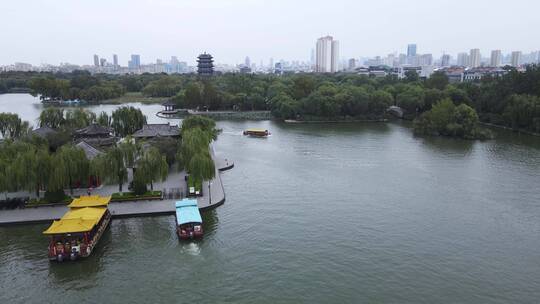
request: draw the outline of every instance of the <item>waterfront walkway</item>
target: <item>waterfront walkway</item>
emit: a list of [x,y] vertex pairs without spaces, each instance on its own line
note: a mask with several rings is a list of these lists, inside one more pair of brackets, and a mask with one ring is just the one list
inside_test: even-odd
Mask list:
[[[174,214],[175,210],[175,203],[176,199],[164,199],[160,200],[137,201],[117,202],[111,202],[108,207],[111,213],[113,218],[170,214]],[[0,210],[0,225],[6,225],[32,223],[47,222],[61,218],[68,209],[65,205],[50,206],[32,207],[22,209],[4,210]],[[233,168],[235,164],[230,160],[216,156],[212,145],[210,151],[216,166],[216,175],[210,182],[211,195],[209,195],[208,186],[208,182],[203,182],[203,196],[197,198],[199,209],[206,210],[217,207],[225,202],[225,193],[221,179],[220,172]],[[185,172],[176,172],[171,174],[165,182],[154,184],[154,189],[158,190],[175,188],[180,190],[184,195],[186,193]],[[118,185],[112,185],[99,188],[92,191],[92,195],[110,195],[118,190]],[[86,195],[85,190],[79,190],[74,193],[76,195]],[[124,189],[127,190],[127,185],[124,185]]]

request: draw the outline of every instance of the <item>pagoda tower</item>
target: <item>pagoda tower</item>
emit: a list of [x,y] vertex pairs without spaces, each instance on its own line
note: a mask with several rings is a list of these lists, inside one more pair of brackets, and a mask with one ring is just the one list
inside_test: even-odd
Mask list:
[[197,71],[199,76],[202,77],[209,77],[213,75],[214,69],[213,61],[213,57],[205,52],[205,53],[199,55],[197,61]]

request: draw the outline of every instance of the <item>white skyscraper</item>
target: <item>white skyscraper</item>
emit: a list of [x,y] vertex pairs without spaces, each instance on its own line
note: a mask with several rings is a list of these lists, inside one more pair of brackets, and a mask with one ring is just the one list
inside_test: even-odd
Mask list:
[[494,50],[491,52],[491,56],[490,65],[493,67],[497,67],[501,65],[502,61],[502,57],[501,50]]
[[471,49],[470,51],[469,62],[469,66],[475,68],[475,67],[479,67],[481,63],[481,59],[480,50],[478,49]]
[[520,51],[513,51],[511,57],[511,65],[514,67],[518,67],[520,65],[521,61],[522,52]]
[[337,40],[333,40],[333,36],[326,36],[318,39],[316,45],[316,64],[315,68],[316,72],[323,73],[333,73],[338,71],[339,59],[339,43]]
[[331,61],[331,72],[334,73],[339,71],[339,41],[335,40],[333,41],[332,42]]
[[469,65],[469,55],[466,53],[459,53],[457,57],[457,65],[460,66],[465,67]]

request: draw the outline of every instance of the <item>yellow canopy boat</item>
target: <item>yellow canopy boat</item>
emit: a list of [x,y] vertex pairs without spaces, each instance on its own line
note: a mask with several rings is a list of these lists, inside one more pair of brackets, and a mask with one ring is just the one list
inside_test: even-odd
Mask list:
[[107,208],[107,206],[110,201],[110,197],[90,196],[81,196],[80,198],[74,199],[70,205],[67,205],[71,208],[64,214],[60,220],[54,221],[48,229],[43,232],[43,234],[51,236],[51,241],[49,245],[49,259],[52,260],[62,261],[67,257],[73,260],[79,257],[87,257],[98,242],[102,234],[107,227],[110,221],[111,215]]

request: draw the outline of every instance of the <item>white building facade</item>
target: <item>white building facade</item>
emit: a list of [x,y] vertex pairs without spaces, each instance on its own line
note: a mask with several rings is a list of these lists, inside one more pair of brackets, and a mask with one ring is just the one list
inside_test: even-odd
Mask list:
[[326,36],[318,39],[316,45],[316,58],[315,71],[319,73],[334,73],[338,71],[339,61],[339,41],[333,40],[333,36]]

